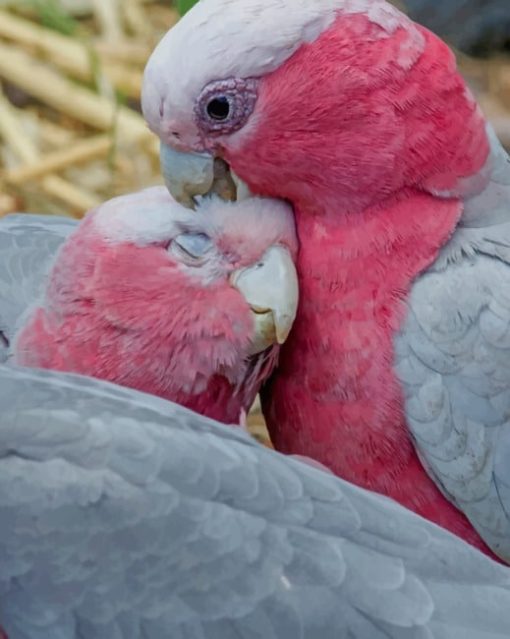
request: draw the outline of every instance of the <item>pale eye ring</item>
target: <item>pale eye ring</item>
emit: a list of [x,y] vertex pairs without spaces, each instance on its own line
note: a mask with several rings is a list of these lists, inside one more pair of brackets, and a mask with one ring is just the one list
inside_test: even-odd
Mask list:
[[234,132],[242,127],[254,109],[257,98],[257,89],[258,81],[254,79],[247,79],[231,78],[224,80],[211,82],[203,89],[197,101],[195,109],[195,117],[198,125],[206,134],[225,134]]
[[212,248],[212,241],[210,237],[203,233],[190,233],[183,233],[175,237],[170,244],[169,249],[178,256],[193,261],[201,261]]

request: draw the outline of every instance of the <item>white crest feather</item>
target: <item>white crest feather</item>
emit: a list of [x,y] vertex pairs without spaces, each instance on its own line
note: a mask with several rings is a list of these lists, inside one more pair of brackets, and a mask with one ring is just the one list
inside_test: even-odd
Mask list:
[[[181,122],[192,113],[194,101],[202,88],[210,81],[231,77],[259,77],[277,69],[305,42],[312,42],[331,26],[338,15],[362,13],[382,28],[382,36],[393,33],[401,24],[412,25],[406,16],[384,0],[201,0],[190,12],[169,31],[156,48],[146,68],[144,81],[143,102],[144,113],[149,122],[157,121],[163,98],[168,111]],[[418,30],[411,29],[413,38],[420,37]]]
[[175,202],[164,186],[149,188],[136,193],[116,197],[100,205],[94,212],[94,222],[95,226],[103,237],[113,242],[132,242],[139,245],[149,244],[172,237],[175,228],[175,224],[183,218],[188,219],[192,213]]

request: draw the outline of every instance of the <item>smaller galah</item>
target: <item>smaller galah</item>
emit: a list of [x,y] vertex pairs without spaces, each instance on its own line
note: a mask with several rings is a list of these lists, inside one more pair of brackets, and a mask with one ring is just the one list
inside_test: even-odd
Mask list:
[[[68,222],[34,216],[6,217],[0,224],[0,241],[3,245],[0,290],[0,324],[4,338],[4,356],[11,355],[14,364],[79,373],[111,381],[169,399],[226,423],[238,423],[243,411],[248,410],[260,386],[276,364],[279,347],[289,333],[296,311],[298,298],[297,279],[293,261],[297,249],[292,213],[288,205],[274,200],[252,199],[232,205],[215,198],[203,200],[195,213],[176,203],[162,186],[108,201],[90,213],[76,229]],[[54,259],[48,278],[44,279],[44,263]],[[41,284],[44,290],[40,300],[34,299]]]

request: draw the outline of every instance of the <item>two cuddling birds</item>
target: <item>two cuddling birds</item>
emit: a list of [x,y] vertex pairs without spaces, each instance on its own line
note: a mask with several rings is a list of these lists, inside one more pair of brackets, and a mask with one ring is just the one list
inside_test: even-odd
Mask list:
[[[100,582],[93,554],[77,564],[60,557],[73,584],[80,583],[82,596],[62,612],[55,602],[21,617],[27,594],[43,573],[32,555],[22,563],[27,540],[15,534],[6,546],[14,569],[2,589],[11,603],[0,619],[12,639],[37,636],[34,625],[63,637],[254,637],[507,637],[510,626],[510,571],[470,547],[510,562],[510,374],[508,330],[510,315],[510,162],[459,74],[447,45],[382,0],[201,0],[161,41],[147,65],[143,96],[144,117],[162,142],[162,170],[173,199],[151,210],[151,198],[168,198],[161,190],[104,206],[88,218],[60,252],[46,290],[45,305],[25,316],[11,346],[19,362],[88,374],[170,398],[221,420],[232,421],[248,407],[263,380],[262,403],[274,445],[282,452],[310,456],[341,477],[373,493],[252,444],[244,436],[177,411],[174,452],[155,424],[169,408],[155,403],[146,428],[131,423],[122,445],[120,412],[101,430],[94,420],[62,445],[74,461],[73,443],[89,441],[91,462],[156,496],[169,494],[165,515],[174,527],[172,539],[162,538],[159,506],[137,520],[154,551],[126,541],[126,566],[110,565],[128,580],[123,597],[112,587],[110,599],[98,600]],[[100,500],[92,510],[87,547],[100,520],[109,542],[127,531],[99,517]],[[35,444],[14,431],[10,450],[18,450],[20,465]],[[45,379],[17,368],[11,379],[42,389]],[[146,581],[133,578],[143,593],[134,605],[132,570],[137,561]],[[261,197],[287,200],[294,211],[299,251],[287,205]],[[442,528],[430,524],[379,495],[387,495]],[[177,513],[176,497],[201,509]],[[40,458],[47,459],[49,435],[41,436]],[[240,201],[222,205],[217,193]],[[299,307],[293,266],[295,259],[299,281]],[[73,377],[68,391],[82,397]],[[162,580],[163,565],[176,571]],[[200,373],[191,380],[188,361]]]

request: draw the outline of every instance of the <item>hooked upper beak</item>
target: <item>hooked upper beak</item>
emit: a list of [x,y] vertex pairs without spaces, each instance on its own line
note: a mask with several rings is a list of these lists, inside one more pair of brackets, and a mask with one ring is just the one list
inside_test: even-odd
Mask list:
[[206,153],[182,152],[162,143],[160,150],[160,160],[162,172],[166,186],[175,200],[188,208],[195,208],[196,202],[195,197],[215,193],[223,199],[231,201],[245,199],[251,195],[248,186],[230,171],[228,166],[222,159]]
[[249,355],[259,353],[275,343],[283,344],[289,335],[296,315],[298,303],[298,280],[296,270],[289,251],[281,245],[272,245],[257,263],[234,272],[230,278],[231,285],[238,289],[247,301],[253,314],[255,330]]

